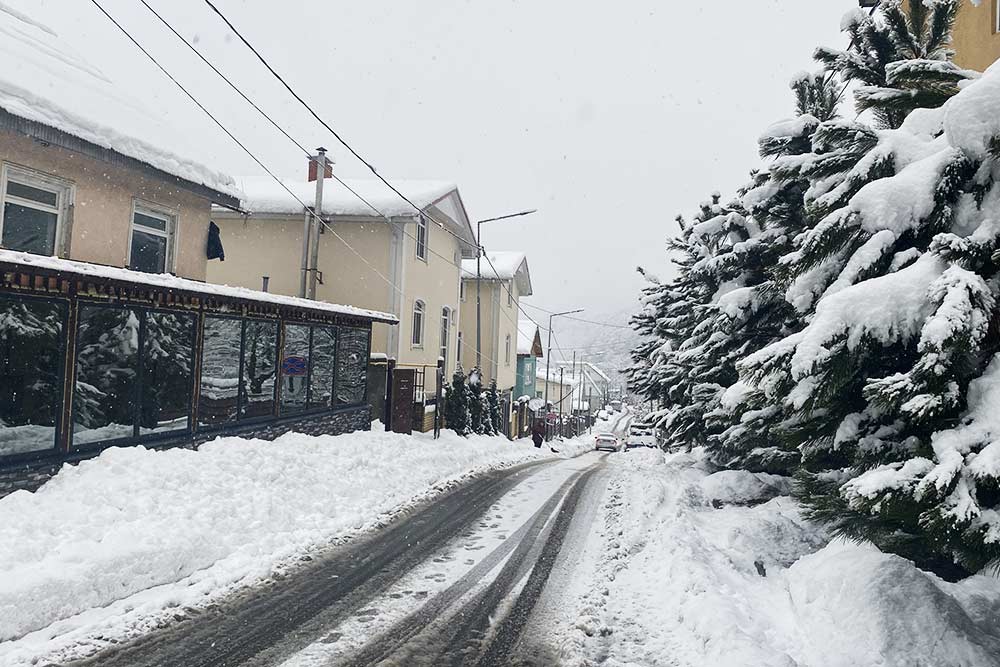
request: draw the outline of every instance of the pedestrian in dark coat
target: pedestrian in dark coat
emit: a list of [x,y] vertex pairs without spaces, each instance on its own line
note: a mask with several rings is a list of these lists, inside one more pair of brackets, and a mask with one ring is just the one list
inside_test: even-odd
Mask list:
[[536,448],[540,448],[545,438],[545,424],[540,420],[536,420],[532,428],[532,439]]

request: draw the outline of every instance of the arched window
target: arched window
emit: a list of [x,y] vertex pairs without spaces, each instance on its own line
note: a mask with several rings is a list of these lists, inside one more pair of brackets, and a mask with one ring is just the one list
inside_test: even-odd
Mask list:
[[449,341],[449,333],[451,322],[451,309],[447,307],[442,308],[441,316],[440,347],[439,356],[445,360],[445,368],[447,368]]
[[411,345],[414,347],[422,347],[424,338],[424,325],[425,303],[420,299],[414,301],[412,319]]
[[507,333],[505,343],[505,365],[510,366],[511,362],[511,346],[512,340],[510,334]]

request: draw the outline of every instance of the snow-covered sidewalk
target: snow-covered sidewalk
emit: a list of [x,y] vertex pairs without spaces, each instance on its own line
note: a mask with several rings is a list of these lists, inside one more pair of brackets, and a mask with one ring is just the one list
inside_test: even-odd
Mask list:
[[[438,441],[421,434],[406,436],[376,431],[318,438],[291,433],[272,442],[223,437],[194,450],[153,451],[138,447],[109,449],[94,459],[66,468],[35,493],[18,492],[0,500],[0,665],[25,664],[40,655],[94,641],[99,644],[146,630],[184,608],[202,605],[235,588],[263,580],[313,551],[382,525],[395,514],[433,496],[469,476],[531,460],[557,456],[524,440],[511,443],[504,438],[471,437],[465,440],[446,430]],[[572,456],[590,448],[582,441],[571,441],[558,457]]]
[[788,479],[742,472],[707,473],[698,453],[665,455],[658,451],[639,450],[609,456],[610,478],[596,526],[580,558],[580,565],[562,618],[551,628],[563,665],[729,667],[993,667],[1000,664],[1000,580],[983,574],[952,585],[915,568],[909,561],[879,552],[875,547],[828,540],[821,530],[803,520],[799,506],[787,496]]

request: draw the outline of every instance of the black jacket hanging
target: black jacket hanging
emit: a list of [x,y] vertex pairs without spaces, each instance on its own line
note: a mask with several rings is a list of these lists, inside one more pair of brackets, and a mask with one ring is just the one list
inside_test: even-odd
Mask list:
[[220,229],[214,221],[210,221],[207,245],[207,257],[209,260],[218,258],[221,262],[225,260],[225,255],[220,233]]

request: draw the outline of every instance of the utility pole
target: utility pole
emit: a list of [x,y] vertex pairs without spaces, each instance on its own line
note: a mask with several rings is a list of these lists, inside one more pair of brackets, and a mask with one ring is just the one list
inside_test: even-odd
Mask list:
[[317,172],[315,202],[313,217],[312,231],[310,241],[310,257],[308,298],[315,300],[317,288],[320,223],[323,212],[323,188],[325,177],[327,160],[325,156],[326,152],[324,147],[317,148],[316,165]]
[[561,436],[563,432],[563,401],[565,397],[565,389],[563,377],[563,373],[564,369],[560,366],[560,390],[559,413],[559,431]]
[[555,317],[583,312],[583,308],[574,310],[550,314],[549,318],[548,339],[546,355],[546,376],[545,394],[544,398],[546,406],[546,410],[548,410],[549,396],[548,390],[550,377],[551,352],[552,340],[552,322]]
[[[536,208],[515,213],[477,221],[476,243],[477,247],[476,282],[476,367],[481,369],[481,258],[484,251],[481,241],[481,225],[484,223],[528,215],[536,212]],[[494,277],[499,281],[499,276]],[[494,357],[498,356],[495,351]]]

